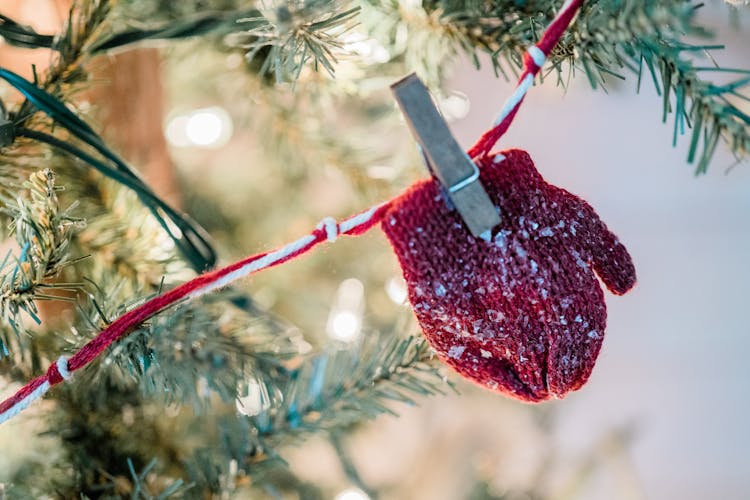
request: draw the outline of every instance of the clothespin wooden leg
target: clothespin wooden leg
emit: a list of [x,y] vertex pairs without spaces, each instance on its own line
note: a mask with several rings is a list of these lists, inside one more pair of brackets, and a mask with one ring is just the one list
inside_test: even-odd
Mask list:
[[473,236],[479,237],[500,223],[500,215],[479,180],[479,171],[476,165],[460,147],[433,103],[428,90],[424,84],[414,73],[391,86],[394,95],[419,145],[425,160],[446,191],[450,200],[460,215]]

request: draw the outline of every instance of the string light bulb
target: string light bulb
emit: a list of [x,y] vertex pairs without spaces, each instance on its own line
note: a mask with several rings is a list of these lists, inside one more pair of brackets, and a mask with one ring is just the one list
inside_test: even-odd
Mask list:
[[362,317],[364,310],[364,286],[361,281],[351,278],[344,281],[340,284],[333,304],[330,311],[327,326],[327,332],[330,337],[335,340],[347,343],[355,342],[359,337],[361,333],[362,321]]
[[405,304],[407,297],[407,289],[406,284],[403,278],[399,276],[394,276],[387,281],[385,285],[385,291],[388,296],[395,304],[400,305]]
[[336,495],[335,500],[370,500],[370,497],[366,493],[361,490],[357,488],[352,487],[342,491]]
[[225,145],[231,137],[233,132],[233,125],[231,117],[225,109],[216,106],[193,110],[185,113],[176,114],[169,120],[165,129],[165,135],[170,144],[176,147],[193,147],[211,149],[219,148]]

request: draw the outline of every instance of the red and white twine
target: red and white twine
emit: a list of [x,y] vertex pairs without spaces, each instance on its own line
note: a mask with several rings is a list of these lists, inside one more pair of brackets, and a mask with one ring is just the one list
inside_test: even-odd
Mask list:
[[340,235],[349,235],[354,236],[364,233],[380,221],[392,202],[386,202],[340,222],[330,217],[326,218],[309,234],[276,250],[251,256],[221,269],[201,275],[159,296],[155,297],[116,319],[70,358],[62,356],[52,364],[44,375],[32,380],[11,397],[0,403],[0,424],[15,416],[36,400],[41,398],[52,386],[71,378],[72,374],[85,366],[97,357],[110,345],[156,314],[184,299],[191,299],[199,297],[258,271],[278,265],[293,259],[309,251],[320,243],[334,241]]
[[550,53],[561,37],[582,5],[584,0],[566,0],[560,11],[547,28],[538,43],[529,47],[523,57],[523,69],[514,92],[505,102],[500,113],[494,123],[492,128],[486,132],[468,152],[469,156],[473,158],[486,155],[491,151],[497,142],[508,129],[516,114],[526,94],[532,85],[535,77],[539,72]]

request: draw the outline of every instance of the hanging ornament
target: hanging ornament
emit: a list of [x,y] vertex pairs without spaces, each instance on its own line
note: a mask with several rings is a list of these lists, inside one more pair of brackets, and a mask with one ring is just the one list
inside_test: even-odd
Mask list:
[[544,181],[526,151],[512,150],[479,159],[480,180],[494,205],[500,209],[501,221],[485,238],[470,235],[457,211],[449,209],[444,191],[436,180],[419,181],[393,203],[381,224],[397,255],[409,289],[409,298],[422,330],[440,358],[462,375],[482,385],[526,401],[539,401],[563,395],[582,386],[590,375],[603,340],[606,318],[604,297],[594,270],[613,294],[623,294],[635,284],[635,271],[630,255],[585,201]]

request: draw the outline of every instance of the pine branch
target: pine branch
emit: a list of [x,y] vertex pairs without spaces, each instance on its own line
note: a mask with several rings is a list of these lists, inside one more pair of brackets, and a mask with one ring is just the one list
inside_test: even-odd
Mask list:
[[359,7],[348,7],[347,3],[336,0],[316,0],[312,2],[293,2],[279,7],[270,15],[242,20],[253,26],[227,39],[228,43],[246,50],[246,60],[252,64],[257,57],[261,59],[258,71],[259,75],[273,74],[277,83],[297,80],[302,70],[309,62],[316,72],[322,67],[332,77],[335,72],[334,65],[338,62],[337,55],[343,52],[342,35],[352,28],[359,13]]
[[[664,122],[670,113],[674,114],[673,144],[677,143],[677,137],[685,133],[686,126],[692,129],[688,160],[691,164],[697,158],[696,174],[705,173],[715,151],[720,136],[739,160],[746,158],[750,150],[750,117],[739,109],[735,102],[750,99],[743,91],[749,87],[748,70],[716,67],[700,68],[692,61],[701,54],[724,47],[713,45],[690,45],[679,40],[686,34],[703,37],[710,35],[695,23],[696,10],[701,4],[677,0],[654,3],[641,0],[628,0],[617,2],[611,1],[592,6],[591,12],[586,11],[571,36],[575,37],[566,48],[562,46],[562,57],[575,58],[582,64],[593,87],[604,82],[606,75],[616,75],[624,68],[638,75],[639,87],[645,66],[658,93],[662,96]],[[727,84],[717,85],[704,78],[712,71],[738,74],[739,78]],[[617,3],[622,4],[618,16],[613,20],[610,13]],[[702,135],[704,143],[698,155],[698,147]]]
[[[565,72],[582,68],[593,88],[604,85],[607,77],[624,78],[621,73],[624,69],[638,76],[640,82],[644,64],[651,74],[654,85],[663,98],[664,121],[669,113],[675,113],[674,143],[678,135],[683,134],[686,126],[693,128],[688,162],[698,159],[696,173],[704,173],[715,151],[719,138],[723,139],[738,159],[746,158],[750,149],[750,118],[737,107],[735,101],[750,99],[743,91],[750,85],[746,69],[714,68],[698,68],[692,61],[696,54],[723,47],[686,44],[680,41],[684,35],[705,36],[710,35],[694,21],[696,10],[701,4],[679,0],[665,0],[658,2],[646,0],[603,0],[596,2],[587,2],[578,18],[552,53],[549,62],[557,77],[558,84],[565,85]],[[497,2],[490,4],[479,2],[462,3],[442,0],[426,4],[427,11],[440,12],[444,36],[452,41],[456,49],[469,53],[478,64],[477,50],[489,53],[496,71],[507,76],[521,67],[523,51],[534,42],[554,14],[557,2],[539,0],[517,7],[514,2]],[[728,84],[716,85],[701,76],[712,70],[739,74],[739,78]],[[697,154],[701,136],[703,140],[701,151]]]
[[437,367],[429,362],[435,358],[425,339],[413,337],[405,339],[395,337],[366,344],[361,352],[339,351],[312,358],[281,392],[285,395],[281,406],[252,418],[254,425],[265,443],[275,445],[308,433],[346,428],[352,424],[371,419],[383,413],[397,415],[386,403],[394,401],[410,405],[416,405],[414,397],[441,394],[446,380]]
[[218,433],[211,446],[197,448],[185,465],[190,480],[198,490],[202,488],[215,493],[230,491],[238,486],[240,478],[247,476],[263,484],[283,461],[278,452],[279,446],[296,444],[313,433],[346,431],[355,425],[383,414],[397,415],[390,403],[417,404],[416,398],[442,393],[446,387],[454,388],[442,373],[442,369],[425,340],[417,337],[401,338],[395,337],[383,338],[375,334],[358,348],[331,351],[308,357],[298,369],[279,380],[253,407],[243,409],[247,413],[260,412],[252,416],[225,415],[209,425]]
[[129,481],[124,484],[121,478],[109,475],[110,483],[102,485],[102,491],[111,490],[118,493],[118,489],[126,489],[121,493],[127,493],[132,500],[161,500],[166,499],[175,495],[184,495],[191,487],[191,485],[185,485],[181,479],[175,480],[166,485],[157,485],[161,491],[158,493],[152,493],[155,485],[151,484],[154,480],[155,476],[152,472],[157,464],[156,458],[150,462],[138,473],[133,464],[132,460],[128,459],[128,467],[130,474]]
[[65,387],[56,395],[56,405],[50,417],[50,427],[63,443],[64,461],[52,469],[51,477],[36,478],[37,483],[42,483],[42,491],[55,491],[60,498],[74,498],[83,495],[94,498],[109,494],[109,498],[129,497],[139,481],[132,477],[132,471],[156,466],[159,470],[152,482],[153,490],[161,491],[178,480],[169,467],[184,450],[186,436],[180,433],[183,423],[173,414],[145,399],[137,387],[117,385],[108,385],[112,380],[101,380],[101,390],[107,394],[106,398],[94,397],[78,383]]
[[[136,388],[147,398],[165,406],[176,405],[190,406],[196,411],[205,410],[217,396],[227,404],[234,404],[239,384],[251,377],[264,386],[269,386],[287,373],[283,363],[298,354],[299,339],[296,330],[281,331],[265,329],[258,323],[251,325],[253,321],[239,309],[227,310],[227,297],[220,293],[195,303],[187,303],[158,316],[129,335],[110,349],[101,361],[81,375],[82,390],[88,391],[90,399],[105,401],[108,395],[104,387],[119,386]],[[100,291],[82,316],[92,323],[92,330],[136,305],[127,303],[115,308],[111,307],[112,301],[105,298],[112,293]],[[76,345],[87,339],[76,339]]]
[[337,58],[344,48],[340,37],[354,26],[360,9],[340,0],[315,0],[306,2],[290,1],[267,11],[252,9],[201,13],[173,20],[152,28],[134,28],[125,30],[96,42],[88,49],[93,53],[102,52],[146,41],[163,40],[178,40],[200,36],[227,35],[225,39],[230,46],[240,48],[245,51],[248,64],[261,76],[273,75],[277,83],[288,81],[296,81],[304,67],[309,64],[316,71],[323,67],[332,77]]
[[[60,209],[57,194],[63,188],[55,185],[55,176],[51,170],[46,169],[31,175],[24,187],[27,191],[27,197],[19,196],[15,201],[7,198],[1,200],[5,206],[4,212],[11,216],[11,229],[21,250],[20,257],[11,258],[9,252],[0,266],[0,314],[17,335],[21,329],[21,313],[28,314],[36,323],[41,323],[36,303],[40,300],[75,300],[70,294],[81,288],[81,283],[55,283],[53,279],[59,275],[63,267],[72,263],[71,242],[84,225],[82,220],[71,215],[76,203],[64,210]],[[6,356],[11,339],[6,334],[0,341],[0,348]]]
[[[688,159],[691,164],[697,157],[696,174],[705,174],[721,137],[739,162],[750,156],[750,116],[739,109],[733,101],[750,101],[750,94],[741,92],[750,89],[750,79],[747,70],[722,69],[730,73],[738,73],[740,77],[726,84],[718,85],[702,79],[699,75],[719,68],[697,68],[690,60],[680,57],[685,53],[689,54],[701,47],[665,43],[651,44],[641,41],[640,64],[645,64],[659,90],[657,79],[661,82],[664,109],[663,118],[665,122],[669,113],[674,114],[673,144],[677,143],[677,137],[684,134],[686,126],[692,128]],[[702,146],[698,152],[702,136]],[[670,99],[673,94],[674,102]]]
[[445,386],[452,387],[445,377],[425,339],[414,337],[403,339],[392,337],[388,338],[368,339],[359,350],[336,351],[312,357],[280,388],[281,396],[277,404],[248,419],[255,431],[251,435],[254,463],[277,459],[275,449],[284,444],[293,443],[312,433],[341,431],[382,414],[398,415],[388,404],[394,402],[415,406],[416,398],[442,393]]

